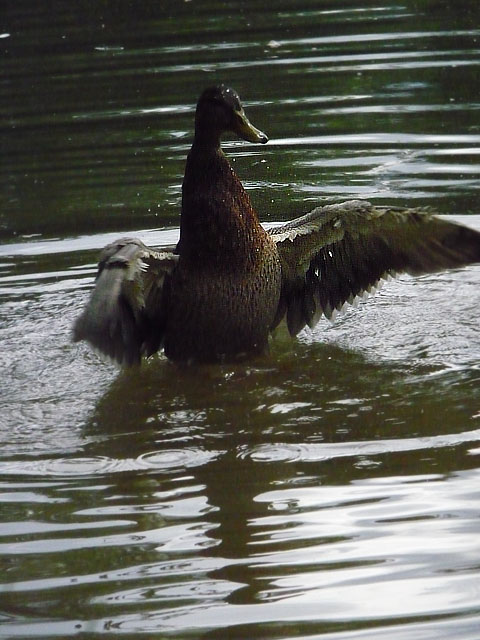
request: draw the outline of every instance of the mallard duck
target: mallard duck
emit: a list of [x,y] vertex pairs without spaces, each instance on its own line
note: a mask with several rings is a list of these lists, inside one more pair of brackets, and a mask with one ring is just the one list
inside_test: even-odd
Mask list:
[[74,325],[74,341],[85,339],[99,350],[120,363],[131,365],[163,348],[167,358],[182,362],[206,362],[230,360],[265,352],[269,334],[285,316],[290,335],[294,336],[307,325],[313,327],[322,314],[330,318],[335,311],[377,285],[381,279],[403,272],[415,275],[461,266],[480,261],[480,233],[418,209],[377,206],[358,200],[322,206],[288,223],[268,231],[263,228],[244,188],[221,149],[221,137],[228,131],[249,142],[265,144],[269,138],[249,122],[236,91],[222,85],[204,90],[196,107],[194,140],[187,158],[183,183],[179,241],[174,251],[158,251],[147,247],[137,238],[123,238],[107,246],[101,253],[95,287],[85,309]]

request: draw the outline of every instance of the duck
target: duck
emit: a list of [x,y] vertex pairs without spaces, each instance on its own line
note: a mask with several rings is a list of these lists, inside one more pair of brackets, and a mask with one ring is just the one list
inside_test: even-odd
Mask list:
[[123,237],[105,247],[100,255],[95,285],[84,309],[73,325],[73,341],[83,340],[121,365],[132,366],[162,350],[168,359],[182,363],[228,362],[267,353],[270,333],[284,320],[292,337],[308,326],[314,328],[321,316],[331,317],[346,304],[375,289],[381,281],[405,272],[414,276],[480,262],[480,232],[437,216],[427,209],[392,206],[375,206],[363,199],[319,206],[288,223],[265,230],[244,187],[221,148],[221,139],[230,133],[249,143],[266,144],[269,137],[250,123],[236,91],[224,84],[204,89],[196,105],[193,143],[187,157],[182,188],[179,241],[174,249],[150,249],[138,238]]

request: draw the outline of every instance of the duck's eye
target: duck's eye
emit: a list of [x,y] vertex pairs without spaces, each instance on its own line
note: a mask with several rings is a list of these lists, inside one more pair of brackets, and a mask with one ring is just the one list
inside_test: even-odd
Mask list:
[[233,110],[237,111],[241,110],[241,105],[238,97],[235,92],[231,89],[226,89],[224,92],[224,98],[227,103]]

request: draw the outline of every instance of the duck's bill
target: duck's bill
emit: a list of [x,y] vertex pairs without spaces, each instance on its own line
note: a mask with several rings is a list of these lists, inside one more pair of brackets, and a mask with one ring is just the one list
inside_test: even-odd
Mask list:
[[251,124],[243,111],[236,113],[234,128],[234,132],[241,138],[252,143],[259,143],[264,144],[268,141],[268,137],[261,131]]

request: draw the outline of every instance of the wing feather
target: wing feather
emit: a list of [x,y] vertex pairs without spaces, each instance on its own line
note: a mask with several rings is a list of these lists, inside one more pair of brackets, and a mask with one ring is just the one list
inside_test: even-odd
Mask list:
[[281,259],[283,275],[282,295],[276,319],[277,324],[286,312],[289,331],[294,335],[306,325],[314,326],[322,314],[329,318],[347,302],[353,303],[358,297],[378,286],[379,282],[403,272],[416,275],[462,266],[480,261],[480,232],[435,216],[427,210],[390,207],[376,207],[365,201],[350,201],[344,203],[319,207],[302,217],[269,231],[275,242]]
[[164,292],[165,280],[173,270],[179,258],[171,252],[159,252],[149,248],[136,238],[122,238],[104,248],[100,257],[95,286],[83,312],[73,326],[73,341],[85,340],[97,349],[119,363],[130,365],[140,362],[142,355],[148,356],[158,350],[162,343],[165,317]]

